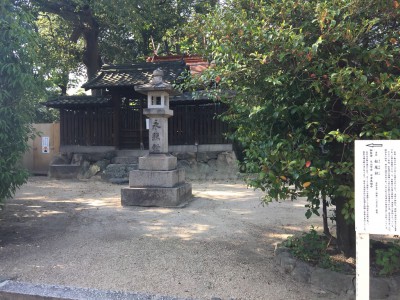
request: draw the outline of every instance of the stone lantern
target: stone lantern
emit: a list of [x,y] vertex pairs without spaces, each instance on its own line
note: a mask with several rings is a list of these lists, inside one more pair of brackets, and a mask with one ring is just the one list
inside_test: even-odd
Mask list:
[[123,188],[121,191],[121,205],[151,206],[172,207],[179,207],[184,205],[192,197],[192,191],[191,184],[185,182],[185,169],[177,169],[177,158],[169,154],[168,149],[168,118],[173,117],[173,111],[169,109],[169,99],[170,95],[176,94],[171,84],[163,81],[163,72],[160,68],[153,72],[153,76],[150,83],[135,87],[136,91],[147,95],[148,108],[143,110],[143,114],[149,118],[149,155],[143,157],[139,157],[139,168],[130,172],[129,181],[129,188]]

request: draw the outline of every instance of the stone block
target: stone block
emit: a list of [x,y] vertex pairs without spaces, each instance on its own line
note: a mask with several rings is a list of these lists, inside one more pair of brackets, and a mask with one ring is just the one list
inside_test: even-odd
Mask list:
[[71,162],[72,165],[81,165],[85,159],[85,154],[78,153],[74,153],[72,157]]
[[370,278],[370,298],[373,299],[385,299],[389,297],[390,293],[390,289],[388,281],[383,278]]
[[209,152],[213,151],[217,152],[228,151],[233,151],[233,149],[232,144],[201,144],[203,145],[198,145],[198,152]]
[[92,177],[105,170],[107,166],[111,162],[108,160],[104,159],[99,161],[89,166],[87,170],[84,171],[81,178],[84,179],[88,179]]
[[66,164],[68,165],[50,165],[49,168],[49,177],[59,179],[73,179],[77,178],[77,176],[81,169],[81,165],[72,165]]
[[338,295],[343,294],[354,289],[353,285],[353,281],[354,275],[347,275],[336,272],[330,270],[318,268],[311,273],[310,280],[311,284],[320,288],[324,290],[332,292]]
[[147,156],[139,158],[139,170],[160,171],[168,171],[173,170],[177,168],[177,158],[174,156],[166,154],[152,154]]
[[114,164],[109,164],[104,171],[102,178],[107,180],[111,178],[122,178],[127,177],[126,165]]
[[218,158],[219,152],[198,152],[197,154],[197,158],[196,158],[198,162],[202,162],[206,163],[210,160],[212,159],[216,159]]
[[69,164],[69,161],[66,156],[60,155],[56,155],[58,156],[53,157],[50,163],[50,165],[62,165]]
[[87,179],[87,177],[85,177],[85,175],[88,171],[90,167],[90,162],[86,160],[85,160],[81,163],[81,167],[78,175],[77,176],[78,179]]
[[132,187],[174,187],[185,182],[185,173],[184,169],[177,169],[169,171],[157,171],[137,170],[131,171],[129,177],[129,186]]
[[296,266],[292,272],[291,274],[295,280],[304,283],[309,283],[310,281],[311,270],[309,265],[303,262],[299,262],[299,260],[296,264]]
[[178,186],[170,188],[160,187],[132,188],[121,188],[121,204],[124,206],[141,206],[150,207],[154,206],[159,207],[183,207],[191,199],[192,195],[192,188],[190,183],[185,183]]
[[178,161],[181,160],[195,160],[196,158],[196,153],[194,152],[186,152],[180,153],[178,152],[174,152],[173,155],[177,157]]
[[138,157],[132,156],[123,157],[117,156],[112,159],[112,162],[115,164],[137,164],[138,162]]
[[103,160],[109,160],[114,159],[112,158],[116,156],[116,152],[114,151],[107,151],[105,152],[86,153],[86,155],[85,153],[86,159],[92,163]]

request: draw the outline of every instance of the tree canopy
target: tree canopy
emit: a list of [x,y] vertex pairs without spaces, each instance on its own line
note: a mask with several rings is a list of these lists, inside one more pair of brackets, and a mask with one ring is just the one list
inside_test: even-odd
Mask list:
[[92,79],[103,63],[119,64],[131,62],[142,59],[158,51],[179,51],[179,47],[175,47],[180,39],[180,28],[190,17],[195,12],[205,12],[217,2],[213,0],[202,1],[194,0],[149,0],[144,2],[139,0],[94,1],[78,0],[53,1],[47,0],[31,0],[31,5],[38,18],[37,25],[41,36],[43,37],[41,51],[44,64],[43,68],[49,71],[49,76],[54,78],[58,83],[62,78],[64,86],[68,75],[73,72],[81,72],[82,62],[87,70],[87,77]]
[[204,55],[215,61],[215,67],[198,78],[196,83],[208,88],[210,81],[217,82],[220,90],[230,91],[236,96],[221,99],[230,104],[230,109],[224,118],[237,128],[232,137],[241,143],[244,149],[244,160],[241,165],[242,170],[251,174],[248,181],[251,186],[263,190],[266,202],[281,199],[295,199],[300,196],[308,197],[307,216],[319,213],[323,202],[336,208],[332,217],[336,222],[338,244],[347,255],[354,255],[354,156],[353,145],[355,139],[398,139],[400,135],[400,46],[400,7],[398,1],[386,0],[375,1],[355,0],[322,1],[318,0],[301,1],[293,0],[253,1],[227,1],[218,9],[205,16],[196,16],[188,27],[188,37],[192,39],[192,45],[200,50],[204,47]]

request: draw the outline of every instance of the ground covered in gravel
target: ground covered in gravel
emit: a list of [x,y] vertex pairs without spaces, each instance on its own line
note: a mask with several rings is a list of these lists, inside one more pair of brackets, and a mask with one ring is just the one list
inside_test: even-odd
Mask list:
[[194,200],[186,207],[177,209],[129,207],[120,207],[120,186],[98,181],[66,181],[52,180],[45,177],[32,177],[17,193],[14,199],[8,201],[4,211],[0,212],[0,276],[31,283],[52,284],[90,288],[140,292],[198,299],[210,299],[214,297],[226,299],[337,299],[333,295],[294,281],[278,271],[273,258],[274,246],[290,235],[309,230],[310,225],[320,226],[321,220],[315,217],[307,220],[305,215],[304,201],[273,203],[265,207],[260,204],[261,193],[253,191],[240,183],[215,183],[209,182],[193,183]]

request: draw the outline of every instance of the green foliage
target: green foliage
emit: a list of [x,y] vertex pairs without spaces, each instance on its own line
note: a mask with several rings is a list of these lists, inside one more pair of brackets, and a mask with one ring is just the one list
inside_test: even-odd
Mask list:
[[311,227],[310,231],[306,233],[299,237],[290,237],[282,244],[289,248],[292,254],[296,257],[301,260],[323,268],[330,269],[337,269],[338,267],[331,259],[331,258],[327,251],[329,245],[329,241],[327,241],[325,236],[320,236],[314,228],[315,227]]
[[32,44],[35,42],[31,16],[24,11],[21,7],[16,7],[7,1],[1,1],[0,4],[0,205],[8,198],[13,195],[17,187],[23,184],[27,178],[27,172],[20,168],[18,164],[23,154],[28,148],[27,142],[32,133],[30,126],[31,115],[31,106],[30,101],[36,89],[32,63]]
[[376,263],[381,269],[379,273],[379,275],[387,276],[400,271],[400,245],[397,243],[389,243],[387,248],[385,249],[378,249],[375,251],[376,257]]
[[[193,12],[205,11],[217,1],[213,0],[169,0],[165,1],[153,0],[148,0],[144,2],[140,0],[91,1],[81,0],[61,1],[38,0],[29,2],[36,19],[35,25],[40,37],[36,46],[37,58],[36,63],[38,75],[46,79],[46,91],[59,93],[65,95],[68,87],[76,87],[77,82],[72,78],[82,78],[85,74],[85,66],[88,78],[94,76],[103,63],[108,64],[121,64],[144,60],[148,55],[176,52],[180,53],[180,47],[176,46],[182,38],[181,27],[191,16]],[[21,6],[25,2],[16,2],[15,6]],[[53,116],[50,114],[46,114],[45,119]],[[38,113],[39,118],[43,113]]]
[[223,117],[237,129],[231,136],[243,145],[245,158],[241,166],[242,170],[258,176],[249,176],[248,184],[265,192],[265,202],[305,196],[308,200],[307,217],[318,213],[322,198],[331,199],[330,205],[337,205],[339,200],[344,209],[336,212],[350,221],[354,218],[354,139],[400,139],[400,38],[400,8],[397,1],[387,0],[372,1],[360,0],[311,1],[282,0],[260,1],[228,1],[206,17],[196,16],[188,27],[188,34],[193,40],[192,47],[204,48],[204,55],[215,61],[215,66],[195,79],[195,87],[210,88],[210,82],[218,82],[218,89],[233,92],[235,97],[219,97],[230,105],[230,109]]

